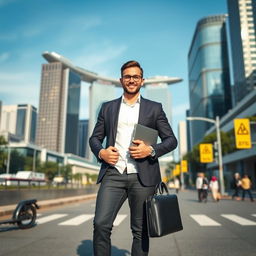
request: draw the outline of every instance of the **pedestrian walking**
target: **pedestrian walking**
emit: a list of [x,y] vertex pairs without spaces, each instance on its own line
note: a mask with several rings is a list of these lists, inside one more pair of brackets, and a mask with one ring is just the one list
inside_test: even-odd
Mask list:
[[204,173],[203,175],[203,179],[202,184],[203,182],[202,187],[202,202],[203,200],[206,204],[208,196],[209,182],[207,178],[207,177],[204,176]]
[[242,199],[243,201],[245,197],[245,193],[249,193],[248,194],[252,203],[254,201],[251,191],[251,189],[252,183],[247,174],[245,174],[242,179],[241,181],[242,193]]
[[[147,256],[149,251],[149,240],[146,221],[144,203],[146,198],[154,194],[155,186],[161,181],[160,168],[158,160],[159,157],[175,149],[177,145],[177,141],[160,103],[144,99],[140,94],[140,89],[143,85],[144,80],[143,75],[143,70],[138,62],[134,61],[129,61],[121,67],[121,76],[120,81],[123,88],[123,95],[119,98],[102,104],[95,127],[89,141],[92,152],[102,164],[99,173],[97,183],[101,183],[97,196],[94,223],[93,242],[94,256],[111,256],[111,233],[114,221],[121,207],[128,197],[131,217],[130,219],[133,238],[131,253],[132,256]],[[162,142],[152,145],[146,145],[142,140],[136,140],[132,141],[132,136],[135,124],[138,123],[157,130]],[[106,137],[106,147],[103,146],[103,142]]]
[[202,202],[202,197],[203,189],[202,191],[203,181],[203,173],[199,172],[198,174],[197,172],[196,187],[196,188],[198,192],[198,201],[201,202]]
[[209,185],[212,195],[213,200],[216,202],[218,202],[221,198],[219,191],[219,184],[218,180],[216,176],[212,176],[211,180],[210,181]]
[[233,198],[237,199],[239,198],[239,194],[241,187],[241,178],[239,173],[235,173],[233,177],[232,183],[232,187],[234,190],[234,192],[232,196],[232,199],[235,199]]
[[176,176],[174,180],[174,185],[176,192],[176,194],[178,194],[180,189],[180,181]]

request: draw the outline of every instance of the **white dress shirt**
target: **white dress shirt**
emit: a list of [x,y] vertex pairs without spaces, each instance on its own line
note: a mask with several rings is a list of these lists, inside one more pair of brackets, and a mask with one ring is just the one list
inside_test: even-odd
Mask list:
[[140,103],[140,94],[135,104],[129,105],[125,100],[124,96],[122,96],[122,99],[119,113],[116,137],[115,146],[118,150],[119,154],[119,158],[117,164],[116,162],[115,167],[121,174],[127,168],[127,174],[134,173],[138,173],[137,169],[136,162],[133,158],[130,157],[129,150],[130,144],[131,146],[132,137],[134,129],[134,125],[138,123]]

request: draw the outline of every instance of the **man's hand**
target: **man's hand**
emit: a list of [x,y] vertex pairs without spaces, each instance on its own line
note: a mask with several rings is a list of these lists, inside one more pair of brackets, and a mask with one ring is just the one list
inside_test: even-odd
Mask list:
[[139,159],[144,158],[150,156],[152,150],[150,146],[146,145],[142,140],[135,140],[134,139],[133,144],[136,144],[136,146],[133,146],[129,147],[130,156],[135,159]]
[[107,163],[111,165],[115,165],[117,163],[119,156],[118,149],[112,146],[109,146],[109,147],[105,149],[101,149],[99,153],[100,158],[106,162]]

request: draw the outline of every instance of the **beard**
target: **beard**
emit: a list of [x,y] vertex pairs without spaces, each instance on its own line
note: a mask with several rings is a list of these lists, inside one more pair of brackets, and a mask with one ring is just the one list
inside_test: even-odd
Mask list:
[[136,90],[132,91],[129,91],[129,88],[128,88],[124,86],[123,85],[123,90],[124,90],[126,94],[132,95],[136,95],[140,90],[141,86],[136,87]]

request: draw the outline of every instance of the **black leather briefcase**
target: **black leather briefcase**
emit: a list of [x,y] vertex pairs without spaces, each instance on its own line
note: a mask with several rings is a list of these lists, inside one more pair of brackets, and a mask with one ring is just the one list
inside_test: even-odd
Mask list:
[[[168,190],[165,183],[161,182],[156,186],[155,195],[148,197],[145,203],[146,205],[146,213],[147,219],[148,235],[151,237],[159,237],[179,231],[183,229],[180,213],[178,201],[176,194],[169,194]],[[165,190],[166,194],[162,194]]]

